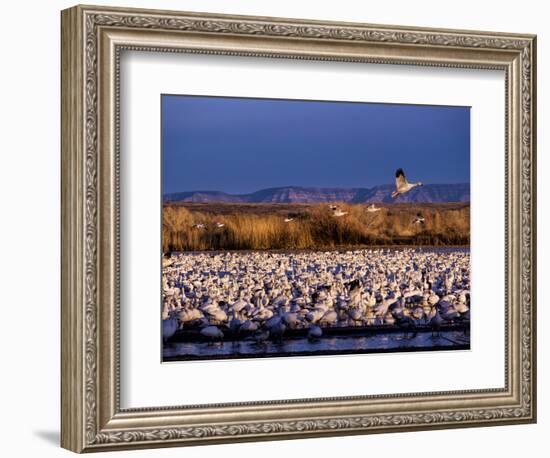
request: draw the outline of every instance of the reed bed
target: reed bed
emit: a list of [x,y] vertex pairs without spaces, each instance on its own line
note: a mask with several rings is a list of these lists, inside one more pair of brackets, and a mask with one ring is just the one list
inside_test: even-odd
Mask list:
[[[244,250],[278,250],[327,249],[372,246],[407,245],[440,246],[468,245],[470,240],[470,204],[404,204],[383,206],[379,212],[369,213],[365,204],[338,204],[341,210],[348,212],[345,216],[335,218],[327,204],[298,205],[270,204],[243,205],[213,203],[197,205],[166,204],[163,208],[163,251]],[[424,224],[412,224],[418,213],[425,218]],[[293,218],[292,222],[285,222],[284,218]],[[206,226],[202,228],[194,227],[198,224]],[[218,227],[218,222],[224,226]]]

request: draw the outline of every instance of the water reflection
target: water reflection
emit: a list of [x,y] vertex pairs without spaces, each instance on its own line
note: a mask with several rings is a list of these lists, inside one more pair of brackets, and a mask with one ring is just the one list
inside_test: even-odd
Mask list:
[[428,332],[419,333],[413,337],[405,337],[401,334],[391,333],[368,336],[340,337],[324,337],[316,341],[310,341],[306,338],[287,339],[282,342],[267,342],[260,344],[246,340],[211,344],[207,343],[187,342],[169,343],[164,346],[163,356],[165,361],[196,359],[217,359],[276,356],[338,354],[385,352],[397,351],[469,349],[470,342],[469,335],[465,335],[463,331],[447,331],[438,336],[433,336]]

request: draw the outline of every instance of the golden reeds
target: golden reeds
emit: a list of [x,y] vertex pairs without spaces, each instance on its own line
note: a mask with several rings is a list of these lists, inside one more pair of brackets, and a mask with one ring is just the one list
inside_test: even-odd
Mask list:
[[[339,218],[335,217],[327,204],[299,205],[261,204],[249,205],[211,203],[198,206],[166,204],[163,208],[163,251],[231,250],[306,249],[322,249],[390,245],[428,245],[437,246],[470,244],[470,204],[404,204],[383,206],[379,212],[368,213],[364,204],[339,204],[340,209],[349,213]],[[412,224],[418,212],[424,217],[424,224]],[[290,214],[294,221],[285,222],[284,217]],[[196,227],[197,223],[206,227]]]

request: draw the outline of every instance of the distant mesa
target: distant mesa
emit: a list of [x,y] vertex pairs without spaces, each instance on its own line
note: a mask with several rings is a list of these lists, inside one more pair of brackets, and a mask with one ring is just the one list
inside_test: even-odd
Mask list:
[[395,199],[391,199],[391,191],[395,189],[395,185],[382,185],[369,188],[322,188],[289,186],[264,189],[248,194],[231,194],[218,191],[197,191],[170,193],[163,196],[164,202],[183,202],[206,203],[212,202],[241,203],[318,203],[339,201],[349,203],[388,203],[392,202],[401,203],[431,203],[454,202],[470,202],[470,184],[466,183],[456,184],[428,184],[414,189],[408,193],[400,195]]

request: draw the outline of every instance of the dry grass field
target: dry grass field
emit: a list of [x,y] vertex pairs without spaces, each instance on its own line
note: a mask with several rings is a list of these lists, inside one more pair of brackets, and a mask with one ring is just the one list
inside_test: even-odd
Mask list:
[[[232,203],[181,203],[177,204],[165,204],[163,208],[163,251],[240,250],[260,250],[325,249],[398,245],[444,246],[451,245],[468,245],[470,238],[470,203],[406,204],[380,204],[381,211],[368,213],[366,204],[337,204],[342,211],[348,212],[346,216],[334,217],[328,204],[254,204]],[[424,219],[424,223],[414,224],[413,220],[420,214]],[[285,223],[285,218],[293,220]]]

